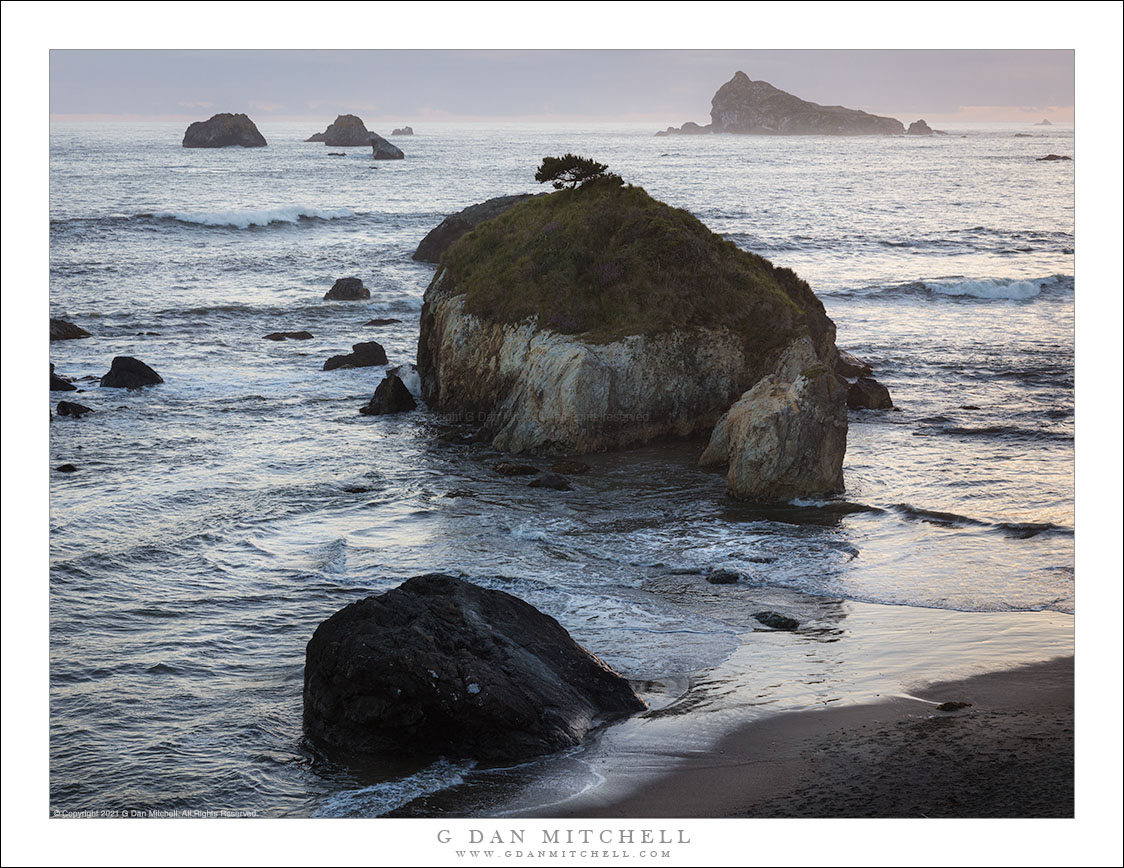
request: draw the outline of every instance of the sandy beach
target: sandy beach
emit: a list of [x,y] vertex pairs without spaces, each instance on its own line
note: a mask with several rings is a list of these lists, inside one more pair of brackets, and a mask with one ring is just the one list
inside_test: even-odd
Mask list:
[[[877,703],[784,714],[748,724],[723,738],[711,753],[683,757],[680,765],[661,778],[631,789],[625,784],[597,789],[549,812],[557,817],[661,817],[820,818],[929,817],[960,818],[1073,817],[1074,811],[1074,657],[1059,657],[1050,661],[917,688],[905,697]],[[954,711],[939,710],[941,703],[970,703]]]

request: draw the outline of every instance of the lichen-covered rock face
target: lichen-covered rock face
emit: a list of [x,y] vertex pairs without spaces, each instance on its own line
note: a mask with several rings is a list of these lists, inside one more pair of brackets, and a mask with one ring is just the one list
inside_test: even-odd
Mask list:
[[349,114],[340,116],[321,133],[315,134],[307,139],[308,142],[321,142],[328,146],[339,147],[367,147],[370,143],[371,133],[367,130],[362,119],[357,116]]
[[791,340],[806,334],[818,360],[834,365],[834,326],[805,282],[716,236],[692,216],[657,202],[638,188],[605,187],[570,190],[527,201],[478,227],[449,248],[425,296],[417,361],[427,404],[452,420],[478,424],[497,448],[512,452],[589,453],[708,430],[736,398],[774,368]]
[[717,91],[712,101],[712,131],[764,135],[901,135],[905,131],[901,121],[839,106],[824,106],[804,100],[763,81],[754,81],[740,71]]
[[801,497],[823,497],[841,493],[844,487],[842,466],[846,447],[847,425],[846,390],[827,367],[819,363],[801,373],[790,383],[775,375],[766,376],[744,395],[715,426],[710,443],[700,459],[700,466],[727,466],[727,493],[738,499],[766,502],[782,502]]
[[267,146],[267,142],[251,119],[245,114],[220,113],[213,116],[206,121],[194,122],[186,130],[182,145],[186,148],[219,148],[237,146],[246,148]]
[[521,759],[574,746],[598,723],[645,709],[627,681],[576,643],[558,622],[514,596],[441,574],[414,577],[391,591],[353,603],[321,623],[307,646],[304,685],[304,722],[307,735],[328,745],[360,753],[388,752],[496,760]]

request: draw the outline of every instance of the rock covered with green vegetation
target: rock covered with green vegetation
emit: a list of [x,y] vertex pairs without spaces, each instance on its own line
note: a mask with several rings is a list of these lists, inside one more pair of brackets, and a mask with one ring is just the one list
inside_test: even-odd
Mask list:
[[475,423],[496,448],[512,452],[588,453],[709,431],[730,405],[762,378],[774,372],[790,347],[802,338],[816,360],[830,369],[835,365],[835,327],[809,287],[790,270],[777,267],[713,233],[688,212],[657,201],[640,189],[611,176],[523,202],[467,233],[448,248],[425,295],[417,357],[427,405],[451,419]]

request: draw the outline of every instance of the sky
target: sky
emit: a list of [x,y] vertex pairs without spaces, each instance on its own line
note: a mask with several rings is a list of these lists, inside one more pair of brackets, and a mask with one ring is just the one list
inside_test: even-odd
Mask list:
[[251,50],[51,49],[49,67],[50,113],[53,120],[196,120],[221,111],[246,112],[257,121],[331,121],[337,114],[354,113],[371,122],[416,123],[444,121],[590,120],[651,122],[658,128],[690,120],[707,124],[712,94],[738,70],[805,99],[893,116],[907,123],[920,117],[932,121],[1073,121],[1075,97],[1075,59],[1073,50],[817,50],[795,49],[722,50],[640,49],[566,50]]

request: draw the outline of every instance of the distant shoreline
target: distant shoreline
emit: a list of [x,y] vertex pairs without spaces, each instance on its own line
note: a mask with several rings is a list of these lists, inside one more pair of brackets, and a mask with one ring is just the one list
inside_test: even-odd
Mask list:
[[[621,817],[860,818],[921,817],[997,818],[1074,816],[1074,658],[1070,656],[917,689],[909,696],[878,703],[787,713],[741,726],[704,754],[685,756],[678,768],[637,788],[605,786],[545,813],[555,817]],[[950,712],[939,711],[935,705],[948,701],[972,703],[968,708]]]

